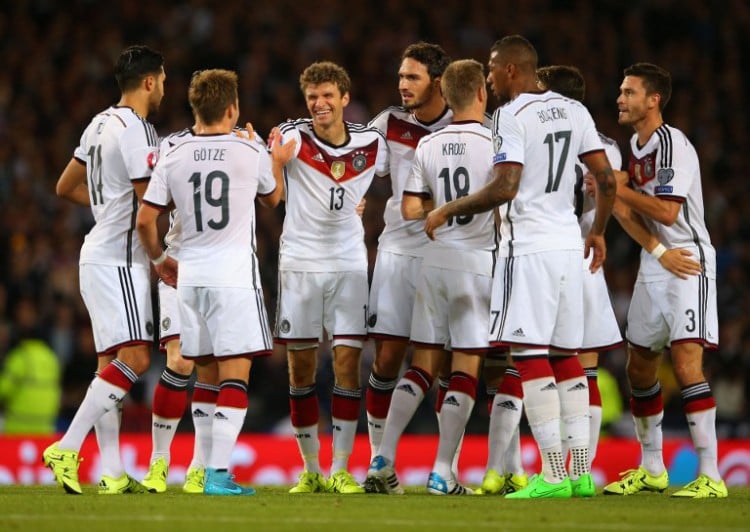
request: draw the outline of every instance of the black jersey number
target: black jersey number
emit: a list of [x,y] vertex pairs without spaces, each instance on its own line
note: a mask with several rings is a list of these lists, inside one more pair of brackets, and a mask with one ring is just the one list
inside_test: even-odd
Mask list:
[[[189,181],[193,186],[193,197],[195,216],[196,231],[203,232],[203,199],[211,207],[219,208],[220,216],[219,220],[209,219],[206,224],[210,228],[216,230],[222,229],[229,223],[229,200],[228,196],[229,188],[229,178],[226,173],[219,171],[212,171],[207,174],[203,183],[201,172],[196,172],[191,175]],[[219,182],[219,187],[215,186],[217,179]],[[203,198],[200,190],[203,190]]]
[[92,205],[100,205],[104,203],[103,197],[102,170],[102,166],[101,145],[92,145],[88,152],[89,163],[87,169],[88,173],[90,194]]
[[330,210],[341,210],[343,206],[344,202],[345,190],[343,187],[331,187],[329,190],[330,194],[329,207]]
[[[548,178],[545,192],[550,193],[558,190],[568,154],[570,145],[571,135],[571,130],[556,131],[554,134],[550,133],[545,136],[544,144],[548,144]],[[555,158],[556,146],[562,140],[563,142],[562,147],[559,151],[559,155]]]
[[[439,174],[439,178],[444,180],[445,201],[448,202],[468,195],[470,188],[470,179],[468,171],[465,167],[459,167],[454,170],[452,176],[449,168],[443,168]],[[458,225],[464,225],[469,223],[473,220],[473,215],[460,215],[455,218]],[[449,217],[447,224],[449,226],[453,225],[453,217]]]

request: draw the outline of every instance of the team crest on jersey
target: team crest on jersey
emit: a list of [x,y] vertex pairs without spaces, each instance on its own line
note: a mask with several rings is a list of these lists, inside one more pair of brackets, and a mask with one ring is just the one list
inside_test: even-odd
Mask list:
[[167,331],[170,327],[171,323],[171,319],[169,317],[165,317],[161,322],[161,327],[163,331]]
[[365,169],[367,163],[367,159],[365,155],[361,153],[356,153],[352,160],[352,166],[355,171],[360,172]]
[[155,166],[158,161],[159,156],[158,151],[153,151],[148,154],[147,158],[147,162],[149,169],[153,170]]
[[282,319],[279,325],[279,328],[280,332],[285,334],[290,332],[291,326],[291,325],[288,319]]
[[332,176],[337,180],[341,179],[345,175],[346,167],[345,162],[341,161],[333,161],[331,165],[330,171]]
[[631,156],[631,159],[629,165],[629,173],[637,185],[642,186],[655,178],[655,166],[656,150],[639,159]]
[[670,185],[666,185],[674,178],[674,170],[671,168],[662,168],[658,170],[656,178],[660,186],[655,187],[654,194],[669,194],[673,193],[674,187]]

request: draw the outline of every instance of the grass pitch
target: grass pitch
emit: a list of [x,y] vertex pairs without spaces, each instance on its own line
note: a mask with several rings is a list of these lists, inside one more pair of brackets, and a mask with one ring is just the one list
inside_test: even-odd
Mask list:
[[307,495],[290,495],[283,487],[258,487],[258,494],[250,497],[213,497],[183,494],[176,485],[161,495],[98,496],[94,486],[85,486],[83,496],[66,495],[59,486],[0,486],[0,531],[34,530],[75,531],[112,530],[203,532],[286,530],[300,532],[319,530],[385,531],[437,530],[608,531],[666,531],[695,532],[707,530],[724,532],[747,531],[750,520],[750,488],[730,488],[729,498],[717,500],[679,500],[669,498],[667,494],[642,494],[625,497],[599,495],[591,499],[513,501],[491,496],[439,497],[426,494],[423,488],[409,488],[405,496],[311,494]]

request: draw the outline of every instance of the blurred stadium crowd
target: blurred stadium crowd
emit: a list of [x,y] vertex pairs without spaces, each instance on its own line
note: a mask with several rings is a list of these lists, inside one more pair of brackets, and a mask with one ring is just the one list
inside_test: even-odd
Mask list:
[[[118,91],[111,68],[118,53],[126,45],[143,42],[163,52],[166,62],[166,94],[159,113],[151,118],[161,135],[192,124],[186,96],[188,80],[195,69],[221,67],[239,71],[242,120],[250,120],[262,136],[282,120],[308,115],[296,81],[303,68],[315,60],[328,59],[347,67],[353,81],[352,101],[346,112],[349,121],[365,122],[388,105],[400,104],[396,73],[401,52],[410,43],[423,40],[439,43],[455,58],[474,58],[485,64],[491,43],[505,34],[521,33],[532,41],[539,52],[541,64],[570,64],[580,67],[588,84],[586,102],[601,131],[619,142],[625,158],[630,131],[618,125],[615,102],[624,67],[635,61],[652,61],[672,71],[675,94],[664,113],[668,122],[688,133],[701,159],[707,224],[717,251],[721,348],[705,358],[718,409],[719,437],[750,437],[750,216],[742,214],[750,201],[747,183],[750,114],[743,110],[750,83],[750,35],[750,4],[742,0],[711,3],[700,0],[598,0],[534,0],[509,3],[492,0],[449,0],[444,2],[383,0],[260,3],[240,0],[164,2],[119,2],[19,0],[0,7],[0,273],[0,362],[17,337],[13,313],[20,300],[35,302],[40,317],[36,333],[50,343],[63,369],[60,427],[64,427],[84,395],[96,365],[89,319],[78,292],[78,252],[93,219],[87,211],[55,197],[55,183],[92,115],[116,101]],[[255,363],[245,430],[271,431],[283,426],[288,412],[286,362],[280,351]],[[638,250],[613,221],[609,226],[607,276],[618,317],[623,325],[638,264]],[[258,209],[258,240],[268,309],[275,308],[277,250],[284,210]],[[123,430],[149,430],[151,389],[163,368],[163,358],[155,354],[153,367],[126,406]],[[374,260],[384,203],[391,191],[384,180],[371,188],[364,217],[370,257]],[[670,372],[664,372],[665,430],[685,430],[679,394]],[[625,351],[620,349],[602,357],[602,363],[625,389]],[[488,418],[480,400],[468,430],[485,432]],[[324,355],[318,372],[321,390],[333,381]],[[436,430],[431,414],[411,426],[414,431]],[[363,376],[369,372],[372,347],[363,358]],[[609,429],[632,431],[632,421]]]

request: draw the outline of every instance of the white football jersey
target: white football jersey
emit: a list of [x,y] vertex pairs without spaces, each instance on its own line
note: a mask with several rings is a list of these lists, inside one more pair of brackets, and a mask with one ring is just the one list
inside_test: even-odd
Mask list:
[[82,134],[79,146],[75,149],[74,157],[86,166],[88,193],[95,224],[87,235],[80,252],[80,262],[116,266],[129,266],[149,267],[148,259],[135,232],[135,220],[138,207],[138,200],[131,182],[149,179],[157,156],[157,135],[152,125],[129,107],[117,107],[113,106],[95,116]]
[[384,212],[385,225],[378,242],[379,249],[407,255],[418,256],[422,247],[430,241],[424,232],[424,221],[405,221],[401,214],[401,204],[404,187],[411,167],[417,145],[421,138],[446,126],[451,123],[453,114],[447,106],[442,115],[430,123],[422,123],[409,111],[401,107],[392,106],[384,110],[373,119],[369,125],[378,129],[385,137],[389,151],[390,161],[389,171],[391,183],[392,195],[387,201]]
[[[181,220],[179,214],[175,208],[169,213],[169,228],[163,240],[169,255],[178,260],[179,256],[180,241],[179,237],[181,230]],[[170,134],[161,140],[159,146],[159,154],[164,155],[176,145],[188,139],[192,139],[195,135],[192,128],[187,128]]]
[[[704,274],[715,279],[715,253],[705,223],[701,178],[698,156],[693,146],[684,134],[676,128],[664,124],[657,128],[645,145],[639,147],[636,133],[630,139],[631,154],[628,167],[631,182],[640,193],[680,202],[682,206],[674,224],[667,226],[644,217],[647,226],[667,248],[687,248],[693,251],[694,258],[701,263]],[[672,276],[648,252],[642,249],[639,279],[666,278]]]
[[377,129],[357,124],[345,123],[349,138],[343,146],[332,146],[321,140],[314,133],[311,118],[285,122],[280,127],[284,142],[296,139],[295,157],[285,165],[286,210],[279,252],[279,268],[283,270],[317,272],[351,271],[367,269],[368,265],[362,221],[355,209],[367,191],[375,175],[385,175],[388,170],[388,153],[384,138]]
[[575,213],[576,161],[582,155],[604,149],[588,110],[581,103],[551,91],[540,93],[522,93],[512,101],[495,111],[493,119],[494,164],[517,164],[523,167],[518,193],[514,199],[501,206],[501,256],[511,256],[551,250],[582,249],[578,220]]
[[255,196],[271,194],[276,186],[271,167],[270,155],[257,144],[240,138],[233,134],[199,135],[182,141],[161,156],[143,200],[163,210],[172,200],[183,221],[179,238],[180,246],[178,285],[185,286],[261,288],[258,265],[255,251]]
[[[436,207],[478,191],[493,178],[492,156],[493,150],[491,131],[481,123],[466,121],[451,124],[439,131],[422,138],[417,147],[411,171],[404,188],[404,195],[412,194],[432,199]],[[494,254],[498,244],[493,210],[487,212],[450,218],[446,223],[435,231],[435,240],[428,242],[424,249],[424,264],[492,276]]]
[[[584,175],[589,172],[587,168],[580,160],[576,165],[576,174],[577,182],[575,190],[575,205],[576,213],[579,218],[579,224],[582,238],[585,239],[588,235],[595,219],[595,207],[596,201],[594,196],[590,196],[585,190],[584,181]],[[622,157],[620,149],[616,142],[612,139],[600,133],[599,135],[607,157],[613,170],[620,170],[622,166]]]

